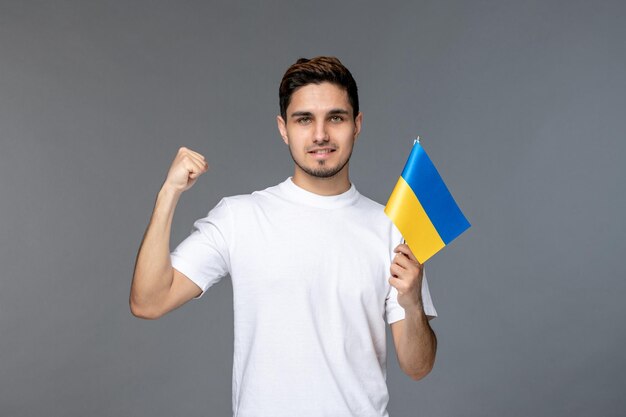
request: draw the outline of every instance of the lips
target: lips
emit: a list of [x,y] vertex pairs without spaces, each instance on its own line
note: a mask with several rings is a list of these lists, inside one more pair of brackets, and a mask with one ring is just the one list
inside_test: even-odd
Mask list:
[[313,159],[318,160],[324,160],[331,157],[332,153],[333,153],[337,150],[336,149],[328,147],[323,147],[325,148],[318,148],[308,151],[308,153]]
[[318,148],[308,152],[308,153],[316,155],[321,155],[328,154],[335,151],[335,149],[333,148]]

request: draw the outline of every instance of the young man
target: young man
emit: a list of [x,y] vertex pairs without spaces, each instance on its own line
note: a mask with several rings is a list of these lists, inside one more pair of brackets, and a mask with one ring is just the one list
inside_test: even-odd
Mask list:
[[203,294],[212,285],[228,274],[232,277],[234,304],[233,414],[239,417],[388,416],[387,408],[385,319],[391,326],[400,368],[416,381],[431,371],[436,353],[436,338],[427,320],[436,316],[422,268],[379,204],[361,195],[349,179],[349,160],[362,125],[356,84],[350,72],[334,57],[319,57],[299,60],[286,71],[280,86],[280,114],[277,118],[278,129],[295,163],[294,175],[276,186],[245,195],[224,198],[203,218],[194,222],[194,231],[170,255],[169,246],[171,221],[178,198],[209,168],[202,155],[186,148],[179,149],[156,201],[155,209],[137,257],[130,298],[132,314],[152,320]]

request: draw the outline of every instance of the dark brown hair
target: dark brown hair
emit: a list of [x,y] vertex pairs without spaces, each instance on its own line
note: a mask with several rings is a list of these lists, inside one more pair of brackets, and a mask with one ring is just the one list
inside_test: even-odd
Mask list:
[[288,68],[283,77],[280,85],[279,92],[280,115],[286,121],[286,111],[291,99],[292,94],[299,88],[309,84],[319,84],[323,82],[329,82],[337,85],[343,88],[347,91],[349,101],[353,110],[353,117],[355,118],[359,111],[358,95],[356,83],[350,72],[336,57],[319,56],[311,59],[301,58]]

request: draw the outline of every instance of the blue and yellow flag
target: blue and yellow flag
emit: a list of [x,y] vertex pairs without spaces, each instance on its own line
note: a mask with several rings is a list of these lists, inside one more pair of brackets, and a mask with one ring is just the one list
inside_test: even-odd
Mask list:
[[384,210],[387,215],[401,232],[409,247],[419,262],[423,263],[471,226],[460,210],[438,172],[417,139],[416,140],[408,160]]

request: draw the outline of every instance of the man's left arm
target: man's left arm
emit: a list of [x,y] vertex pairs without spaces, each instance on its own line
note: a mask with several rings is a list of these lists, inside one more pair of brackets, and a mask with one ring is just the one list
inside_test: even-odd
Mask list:
[[391,324],[393,337],[400,368],[414,380],[422,379],[432,370],[435,360],[437,344],[437,339],[428,322],[428,317],[424,312],[422,296],[423,265],[419,263],[407,245],[402,243],[395,248],[396,254],[390,268],[391,276],[388,283],[398,290],[397,302],[405,309],[405,318]]

